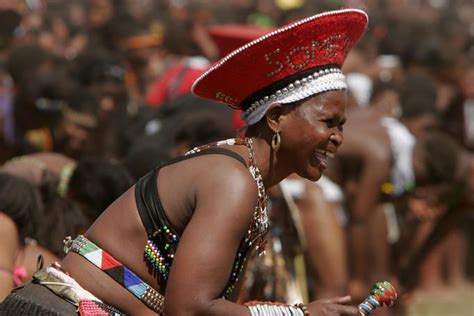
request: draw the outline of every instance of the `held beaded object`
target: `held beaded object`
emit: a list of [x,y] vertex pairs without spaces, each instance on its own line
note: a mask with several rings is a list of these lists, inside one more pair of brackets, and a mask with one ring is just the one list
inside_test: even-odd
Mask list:
[[359,312],[361,316],[366,316],[370,314],[375,308],[383,306],[389,307],[393,306],[397,299],[398,295],[395,288],[387,281],[379,281],[381,282],[376,282],[370,292],[370,296],[367,297],[362,303],[358,305]]

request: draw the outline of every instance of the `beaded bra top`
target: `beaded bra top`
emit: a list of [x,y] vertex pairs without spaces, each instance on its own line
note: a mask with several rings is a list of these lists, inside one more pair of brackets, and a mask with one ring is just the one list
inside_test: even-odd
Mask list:
[[[221,295],[223,297],[227,298],[232,292],[239,279],[240,274],[245,264],[250,250],[255,249],[259,255],[265,253],[266,237],[269,228],[269,224],[267,210],[267,202],[268,200],[260,171],[256,164],[252,139],[248,138],[236,138],[217,142],[194,148],[185,154],[186,157],[200,154],[209,149],[216,148],[223,145],[244,145],[248,148],[249,156],[249,164],[248,168],[257,185],[257,190],[258,198],[250,225],[245,236],[241,241],[237,252],[229,279]],[[179,241],[179,236],[167,220],[160,220],[158,227],[153,233],[149,234],[147,242],[144,251],[144,256],[146,261],[152,269],[160,278],[166,284],[171,266]]]

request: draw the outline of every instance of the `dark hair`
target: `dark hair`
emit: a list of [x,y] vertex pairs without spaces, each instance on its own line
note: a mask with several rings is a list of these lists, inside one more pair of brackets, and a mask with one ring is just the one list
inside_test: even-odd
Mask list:
[[417,117],[426,114],[432,114],[437,115],[438,111],[436,106],[437,92],[434,82],[429,77],[418,75],[413,75],[406,78],[402,84],[400,90],[400,99],[402,111],[402,117]]
[[[261,126],[265,124],[266,126],[265,114],[257,123],[247,126],[246,125],[245,131],[244,133],[246,137],[250,137],[257,136],[261,137],[262,135],[260,134]],[[292,111],[293,110],[304,103],[308,100],[316,96],[323,94],[324,93],[317,93],[319,94],[312,95],[300,100],[290,103],[286,103],[283,108],[288,111]],[[349,93],[348,89],[346,91]]]
[[89,86],[95,83],[112,82],[123,84],[125,77],[125,71],[117,59],[105,53],[97,51],[89,51],[78,57],[75,66],[75,70],[78,76],[79,82],[85,86]]
[[16,125],[24,130],[55,126],[59,121],[61,117],[61,111],[64,109],[67,99],[77,87],[74,81],[69,77],[64,68],[58,67],[54,73],[33,73],[28,78],[23,80],[18,86],[18,92],[15,98],[14,105],[14,117],[17,124]]
[[64,256],[62,240],[67,236],[75,236],[85,230],[90,222],[86,217],[77,203],[68,199],[60,197],[55,193],[54,197],[50,197],[43,216],[40,221],[40,225],[38,229],[38,233],[35,237],[39,244],[45,247],[59,257],[63,257]]
[[14,34],[15,29],[17,28],[21,21],[21,15],[16,11],[9,9],[4,10],[0,10],[0,49],[7,48],[10,41]]
[[6,173],[0,173],[0,211],[9,216],[15,223],[19,232],[20,237],[20,241],[23,245],[25,237],[36,237],[38,229],[40,217],[43,215],[43,205],[40,194],[36,187],[32,184],[23,179],[17,177]]
[[184,56],[201,55],[202,51],[197,44],[192,35],[193,22],[190,20],[168,20],[165,26],[165,29],[163,37],[163,47],[170,53],[176,55]]
[[67,98],[67,103],[69,108],[77,112],[91,114],[96,116],[99,110],[98,98],[94,94],[90,93],[87,89],[83,88],[79,88]]
[[440,46],[438,41],[432,38],[421,42],[412,42],[411,44],[407,45],[405,49],[402,53],[402,62],[405,67],[413,65],[431,68],[440,67],[444,61],[441,53]]
[[205,111],[203,112],[191,113],[184,117],[181,127],[176,133],[175,140],[176,144],[185,143],[191,148],[213,142],[232,137],[235,133],[229,123],[224,121],[222,117],[210,111]]
[[153,140],[148,140],[146,141],[135,143],[126,156],[123,161],[124,165],[136,181],[139,179],[161,163],[171,159],[171,155],[168,151],[166,146],[162,146],[160,143]]
[[433,131],[420,141],[420,145],[424,152],[425,161],[424,161],[426,173],[426,180],[430,183],[434,184],[443,183],[448,183],[454,180],[455,175],[458,164],[459,147],[456,141],[446,134],[439,131]]
[[69,184],[68,193],[71,198],[82,204],[85,213],[89,218],[93,220],[99,216],[109,205],[129,188],[133,184],[131,176],[125,168],[119,163],[109,159],[101,158],[86,158],[79,161],[75,170],[71,177]]
[[372,102],[381,94],[387,91],[397,91],[397,93],[399,89],[397,85],[392,81],[386,81],[378,80],[373,83],[372,90],[370,98],[370,102]]
[[[30,205],[34,208],[34,212],[29,212],[23,215],[24,219],[20,222],[15,221],[20,231],[26,229],[30,232],[21,237],[30,237],[36,240],[40,244],[61,258],[63,251],[62,239],[67,236],[72,235],[76,235],[86,228],[89,223],[77,204],[70,200],[59,196],[57,188],[58,186],[56,175],[44,169],[43,179],[36,186],[32,183],[22,178],[8,179],[1,173],[0,187],[2,187],[0,195],[0,211],[3,211],[2,207],[6,201],[14,201],[18,205]],[[8,216],[14,217],[7,212]],[[28,228],[31,224],[33,228]],[[10,190],[6,189],[11,186]]]
[[53,57],[46,51],[36,44],[24,44],[26,45],[19,46],[10,51],[8,58],[6,62],[6,67],[12,78],[16,84],[22,82],[34,73],[39,66],[46,62],[51,61]]

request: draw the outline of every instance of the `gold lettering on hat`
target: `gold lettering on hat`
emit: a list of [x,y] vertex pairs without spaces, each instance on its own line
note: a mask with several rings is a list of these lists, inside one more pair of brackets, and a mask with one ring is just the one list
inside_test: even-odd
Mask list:
[[[299,70],[305,67],[310,61],[314,60],[314,52],[311,51],[311,49],[305,46],[294,47],[286,56],[286,59],[288,64],[291,68],[295,70]],[[301,63],[294,63],[292,57],[294,55],[300,51],[304,51],[305,57],[305,61]]]
[[[314,61],[316,57],[316,52],[320,53],[321,62],[328,62],[336,57],[341,51],[339,46],[343,45],[343,49],[342,53],[346,56],[352,46],[350,37],[346,34],[343,35],[337,34],[329,37],[321,41],[315,40],[311,41],[311,47],[303,46],[295,47],[281,57],[285,58],[286,65],[294,70],[300,70],[307,66],[309,63]],[[267,74],[266,77],[271,77],[279,73],[284,69],[285,65],[283,62],[276,59],[281,52],[281,48],[278,48],[273,51],[265,54],[264,57],[268,64],[276,66],[278,67]],[[296,63],[293,58],[296,53],[303,51],[305,56],[303,62]]]
[[323,58],[323,60],[327,60],[336,57],[337,52],[339,48],[339,45],[334,42],[339,41],[342,36],[339,34],[335,35],[333,35],[321,42],[319,41],[312,41],[312,45],[313,49],[316,49],[323,52],[324,53]]
[[284,67],[283,63],[280,63],[282,62],[276,60],[272,60],[271,57],[276,54],[279,54],[281,50],[280,49],[279,47],[272,52],[268,53],[264,55],[265,59],[270,65],[275,65],[279,67],[266,75],[268,76],[266,77],[270,77],[279,73]]
[[353,43],[350,37],[346,34],[345,33],[343,41],[344,51],[344,58],[348,54],[350,50],[353,45]]
[[237,103],[237,99],[229,96],[219,91],[215,94],[216,99],[217,99],[224,102],[229,104],[236,105]]

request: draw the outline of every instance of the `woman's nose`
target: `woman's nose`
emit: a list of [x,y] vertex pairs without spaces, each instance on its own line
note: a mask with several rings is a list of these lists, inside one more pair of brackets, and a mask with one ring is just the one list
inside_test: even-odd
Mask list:
[[342,131],[335,131],[330,137],[330,141],[334,143],[334,145],[338,147],[339,146],[342,144],[343,140],[343,135]]

